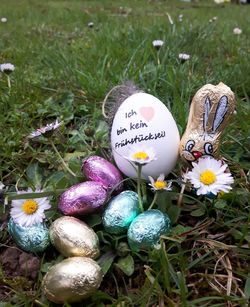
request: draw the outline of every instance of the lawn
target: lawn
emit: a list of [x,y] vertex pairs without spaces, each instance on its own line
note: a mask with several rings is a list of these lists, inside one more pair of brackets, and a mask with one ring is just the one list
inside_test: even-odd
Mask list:
[[[231,88],[236,97],[236,111],[227,125],[221,140],[220,153],[227,163],[234,178],[233,190],[215,199],[193,194],[188,190],[184,192],[182,204],[178,204],[181,189],[179,183],[183,165],[180,158],[168,179],[173,179],[173,189],[162,193],[158,198],[155,207],[168,214],[172,223],[172,231],[161,239],[160,248],[147,251],[133,252],[128,248],[126,235],[112,235],[103,230],[100,213],[82,217],[97,233],[100,241],[101,257],[97,260],[105,274],[100,288],[79,306],[247,306],[250,295],[250,196],[249,188],[250,174],[250,144],[249,140],[250,92],[250,6],[231,3],[217,5],[212,1],[198,1],[186,2],[174,0],[158,1],[129,0],[119,1],[103,0],[99,1],[61,0],[0,0],[0,18],[6,17],[8,22],[0,22],[0,63],[13,63],[16,69],[10,74],[10,88],[5,73],[0,74],[0,182],[4,185],[1,199],[0,268],[0,306],[56,306],[43,296],[41,286],[42,279],[50,266],[61,261],[63,257],[52,245],[43,253],[25,253],[17,247],[8,232],[7,228],[12,200],[21,196],[16,195],[17,190],[35,189],[38,185],[49,198],[53,207],[46,213],[48,226],[61,215],[57,209],[59,195],[72,185],[86,180],[81,171],[82,159],[92,155],[98,155],[112,161],[109,136],[110,123],[102,115],[102,105],[106,95],[115,86],[130,80],[142,90],[153,95],[162,101],[172,113],[181,136],[185,130],[191,100],[197,90],[207,83],[216,84],[223,82]],[[26,137],[38,128],[57,120],[64,122],[51,138],[42,137],[32,140]],[[135,190],[135,181],[124,176],[126,189]],[[164,44],[158,51],[153,47],[152,40],[164,40]],[[149,200],[153,199],[153,194],[144,183],[144,195]],[[181,53],[190,54],[190,59],[182,63],[177,57]],[[236,28],[242,29],[242,33],[237,35],[232,32]],[[67,167],[77,175],[72,176]]]

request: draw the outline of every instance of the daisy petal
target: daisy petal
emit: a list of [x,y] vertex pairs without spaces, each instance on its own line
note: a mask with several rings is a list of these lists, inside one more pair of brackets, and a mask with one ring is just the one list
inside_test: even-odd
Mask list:
[[[45,218],[45,216],[44,211],[51,208],[48,198],[44,197],[43,198],[31,199],[27,199],[13,200],[11,205],[12,205],[10,212],[11,217],[13,218],[14,222],[22,226],[26,226],[28,227],[42,222]],[[36,190],[35,192],[39,193],[43,192],[41,190]],[[34,191],[28,190],[28,192],[32,192]],[[25,193],[23,192],[19,192],[19,194]]]
[[217,160],[211,157],[203,157],[197,161],[192,163],[193,169],[183,176],[194,186],[194,188],[198,190],[196,191],[197,195],[205,195],[209,193],[212,193],[216,195],[221,191],[227,192],[232,189],[230,185],[233,184],[234,180],[230,172],[225,172],[229,166],[220,160]]

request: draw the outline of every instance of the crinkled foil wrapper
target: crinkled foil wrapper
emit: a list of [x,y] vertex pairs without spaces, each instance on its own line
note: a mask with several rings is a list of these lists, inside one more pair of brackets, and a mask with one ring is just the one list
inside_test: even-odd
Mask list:
[[82,171],[87,178],[88,180],[93,181],[99,182],[106,186],[107,187],[109,191],[115,188],[115,192],[116,194],[122,191],[123,187],[122,181],[123,179],[121,174],[119,170],[115,166],[105,159],[101,157],[97,156],[91,156],[86,159],[83,160],[82,167]]
[[171,223],[169,217],[165,214],[159,210],[153,209],[144,212],[138,215],[133,221],[129,227],[128,232],[128,241],[130,246],[132,250],[137,251],[141,249],[145,249],[152,248],[158,244],[160,239],[161,235],[168,233],[171,227]]
[[211,84],[204,85],[194,96],[191,104],[190,109],[187,126],[184,134],[181,139],[179,151],[182,159],[186,162],[192,162],[203,156],[211,156],[217,158],[219,154],[219,150],[221,135],[231,116],[235,109],[235,95],[228,86],[227,86],[221,82],[215,86]]
[[103,216],[103,223],[104,227],[107,232],[117,234],[121,234],[126,232],[129,226],[136,216],[140,213],[138,195],[133,191],[125,191],[116,196],[117,197],[112,198],[105,210]]
[[48,247],[50,243],[49,236],[49,231],[46,225],[42,223],[26,227],[27,226],[22,226],[14,222],[12,218],[9,221],[8,226],[8,230],[13,239],[18,246],[25,251],[30,252],[36,253],[37,252],[42,252]]
[[99,241],[98,237],[94,231],[87,224],[80,220],[76,218],[67,216],[63,216],[55,220],[50,227],[49,231],[51,242],[56,248],[62,254],[67,257],[80,256],[93,258],[94,259],[98,257],[100,253],[99,248]]
[[90,258],[80,257],[72,257],[66,259],[55,265],[51,267],[44,277],[42,284],[42,289],[45,296],[52,302],[61,304],[64,303],[71,303],[78,302],[91,295],[94,291],[98,289],[102,281],[103,274],[99,265],[95,261]]
[[84,215],[95,212],[102,208],[104,204],[107,197],[107,189],[102,183],[91,181],[87,181],[82,183],[76,184],[72,186],[63,193],[60,197],[58,205],[59,210],[65,215],[71,215],[75,216],[80,215]]

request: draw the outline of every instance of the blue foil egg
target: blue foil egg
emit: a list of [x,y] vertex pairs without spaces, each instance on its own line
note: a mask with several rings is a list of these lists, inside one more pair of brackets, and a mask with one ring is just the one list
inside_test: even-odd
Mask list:
[[217,195],[211,192],[208,193],[204,196],[206,196],[211,199],[215,199],[217,196]]
[[103,217],[103,224],[106,231],[110,233],[117,234],[121,234],[126,232],[129,226],[136,216],[140,213],[138,196],[136,192],[130,191],[125,191],[114,197],[109,203],[107,207],[104,212]]
[[49,238],[49,231],[45,224],[41,223],[26,227],[27,226],[22,226],[14,222],[12,218],[9,221],[8,226],[8,230],[13,239],[18,246],[25,251],[34,253],[43,251],[47,248],[50,243]]
[[128,242],[131,249],[135,251],[139,251],[141,249],[148,249],[153,247],[159,243],[160,237],[161,235],[165,234],[170,231],[171,224],[170,220],[167,214],[162,213],[160,210],[153,209],[144,212],[138,215],[133,221],[130,225],[128,231]]

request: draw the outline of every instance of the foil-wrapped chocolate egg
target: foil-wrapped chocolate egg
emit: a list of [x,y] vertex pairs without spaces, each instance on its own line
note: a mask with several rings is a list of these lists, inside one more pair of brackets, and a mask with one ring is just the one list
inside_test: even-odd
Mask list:
[[160,237],[161,235],[165,234],[170,231],[171,223],[169,217],[165,214],[159,210],[153,209],[144,212],[138,215],[133,221],[130,225],[128,231],[128,241],[130,246],[132,250],[137,251],[141,249],[146,249],[151,248],[155,246],[159,243]]
[[104,204],[107,197],[107,188],[102,184],[98,182],[91,181],[87,181],[82,183],[76,184],[72,186],[61,195],[59,200],[58,209],[65,215],[84,215],[95,212],[101,208]]
[[59,304],[66,303],[71,303],[78,302],[89,296],[100,286],[103,276],[100,266],[95,261],[90,258],[82,257],[70,257],[51,267],[44,277],[42,284],[42,289],[45,296],[51,301]]
[[30,252],[36,253],[38,252],[42,252],[47,248],[50,243],[49,238],[49,231],[47,227],[44,223],[37,224],[30,226],[22,226],[14,222],[12,218],[9,221],[8,226],[8,230],[13,239],[18,246],[25,251]]
[[87,224],[80,220],[76,218],[67,216],[63,216],[55,220],[50,227],[49,232],[51,243],[55,246],[58,251],[66,257],[80,256],[93,258],[94,259],[98,257],[100,253],[99,250],[99,242],[98,237],[94,231]]
[[106,186],[107,187],[109,191],[115,188],[115,192],[118,193],[122,191],[123,187],[122,180],[122,176],[119,170],[115,166],[105,159],[101,157],[97,156],[91,156],[88,158],[83,160],[82,168],[82,172],[84,173],[88,180],[99,182]]
[[104,212],[103,217],[103,224],[106,231],[110,233],[119,234],[126,232],[129,226],[136,216],[140,213],[138,197],[137,193],[130,191],[125,191],[112,198]]

